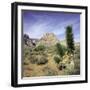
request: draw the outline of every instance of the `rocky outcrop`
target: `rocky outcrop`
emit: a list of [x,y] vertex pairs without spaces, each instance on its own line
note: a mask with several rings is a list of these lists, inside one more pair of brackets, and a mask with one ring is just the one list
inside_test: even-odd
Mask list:
[[47,46],[51,46],[54,45],[60,41],[56,38],[56,37],[54,33],[45,33],[43,36],[43,38],[42,36],[39,42],[39,44],[43,44]]
[[24,44],[31,47],[36,46],[36,45],[39,40],[37,39],[33,39],[29,37],[29,36],[25,34],[24,37]]
[[51,46],[54,45],[60,41],[56,38],[56,37],[54,33],[46,33],[39,39],[35,39],[31,38],[27,35],[24,35],[24,41],[25,45],[32,47],[40,44],[47,46]]

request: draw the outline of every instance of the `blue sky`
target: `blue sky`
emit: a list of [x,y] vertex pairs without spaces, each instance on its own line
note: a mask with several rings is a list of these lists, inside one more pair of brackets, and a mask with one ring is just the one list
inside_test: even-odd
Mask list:
[[80,40],[80,14],[72,13],[59,12],[55,12],[39,11],[24,11],[22,12],[23,20],[23,30],[24,34],[28,34],[30,38],[40,38],[44,35],[43,34],[48,32],[49,33],[54,33],[56,35],[59,40],[64,40],[65,38],[65,34],[66,28],[68,25],[72,25],[74,37],[74,40],[77,42],[81,41]]

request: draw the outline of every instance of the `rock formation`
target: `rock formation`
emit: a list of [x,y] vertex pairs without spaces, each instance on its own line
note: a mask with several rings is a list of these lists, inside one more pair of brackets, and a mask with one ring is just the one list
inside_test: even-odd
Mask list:
[[45,33],[43,36],[43,38],[42,36],[39,42],[39,44],[43,44],[47,46],[51,46],[54,45],[60,41],[56,38],[56,37],[54,33]]

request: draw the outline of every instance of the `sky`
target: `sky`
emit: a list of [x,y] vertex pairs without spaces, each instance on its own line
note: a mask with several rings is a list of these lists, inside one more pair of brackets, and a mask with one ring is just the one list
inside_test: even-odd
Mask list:
[[26,10],[22,11],[23,25],[23,30],[24,34],[28,34],[30,38],[36,38],[40,39],[43,35],[45,33],[54,33],[57,37],[59,40],[64,40],[65,38],[66,27],[69,25],[72,25],[73,33],[74,37],[74,41],[76,42],[80,42],[80,14],[78,13],[69,13],[61,12],[57,12],[53,11],[55,12],[41,11],[30,11],[32,10],[24,11]]

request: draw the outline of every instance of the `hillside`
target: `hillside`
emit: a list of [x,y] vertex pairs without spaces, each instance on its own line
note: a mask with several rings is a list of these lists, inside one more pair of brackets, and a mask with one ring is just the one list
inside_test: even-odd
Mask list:
[[[61,75],[65,75],[80,74],[80,66],[79,68],[80,64],[80,53],[79,55],[80,50],[78,49],[81,47],[76,48],[75,52],[75,56],[72,55],[67,53],[66,42],[65,40],[61,41],[58,40],[56,36],[52,33],[46,33],[39,39],[33,39],[27,36],[27,38],[24,38],[24,54],[23,58],[24,56],[23,65],[23,71],[22,76],[24,77],[28,77],[45,76],[50,76]],[[75,64],[74,62],[75,60]]]

